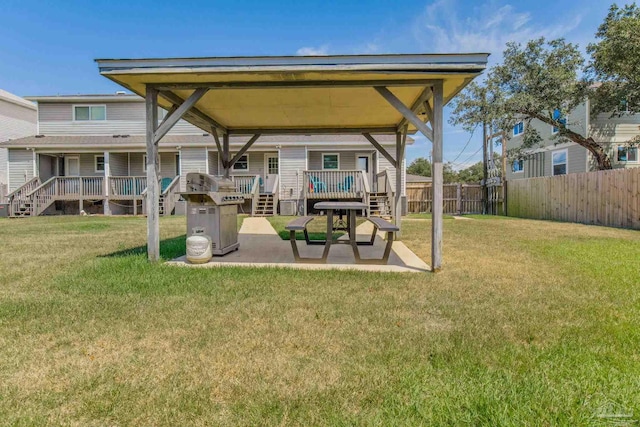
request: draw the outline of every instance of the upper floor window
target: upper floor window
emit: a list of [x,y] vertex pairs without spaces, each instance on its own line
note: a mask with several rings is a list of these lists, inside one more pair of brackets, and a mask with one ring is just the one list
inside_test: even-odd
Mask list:
[[562,175],[567,174],[568,167],[567,156],[567,150],[557,151],[552,153],[552,173],[555,177],[555,175]]
[[338,170],[339,168],[339,155],[337,154],[323,154],[322,156],[322,160],[323,170]]
[[522,159],[518,159],[513,161],[513,166],[512,171],[515,173],[523,172],[524,170],[524,160]]
[[249,171],[248,155],[244,154],[246,155],[241,156],[234,164],[232,168],[235,171]]
[[[559,109],[555,109],[553,113],[553,119],[561,123],[566,126],[567,121],[565,117],[562,117],[562,115]],[[552,133],[555,134],[559,132],[559,128],[555,126],[552,126]]]
[[638,162],[638,146],[617,146],[617,160],[620,162],[631,162],[635,163]]
[[513,128],[513,136],[517,136],[523,133],[524,131],[524,123],[525,122],[521,121],[517,123],[516,123]]
[[97,121],[106,120],[106,105],[97,105],[85,106],[75,105],[74,108],[74,121]]
[[96,155],[94,158],[94,167],[95,165],[94,171],[97,173],[106,171],[105,170],[105,157],[101,155]]

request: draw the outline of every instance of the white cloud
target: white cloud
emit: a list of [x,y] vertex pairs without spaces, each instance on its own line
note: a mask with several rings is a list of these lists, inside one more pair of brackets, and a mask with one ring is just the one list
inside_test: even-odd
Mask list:
[[497,0],[490,0],[470,10],[461,7],[456,0],[437,0],[428,4],[422,13],[414,21],[411,26],[412,33],[419,47],[426,52],[486,52],[494,54],[492,59],[498,61],[507,42],[511,41],[523,43],[542,36],[551,39],[563,37],[579,26],[582,19],[580,14],[567,18],[566,14],[559,17],[559,22],[534,22],[529,12],[516,10],[511,4],[498,5]]
[[296,51],[296,55],[303,56],[325,56],[329,54],[329,49],[328,45],[323,45],[319,47],[302,47]]

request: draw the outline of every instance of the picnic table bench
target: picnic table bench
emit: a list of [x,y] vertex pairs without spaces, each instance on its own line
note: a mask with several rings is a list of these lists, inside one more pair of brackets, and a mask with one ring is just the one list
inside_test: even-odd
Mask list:
[[[369,241],[356,241],[356,212],[367,206],[358,202],[319,202],[314,207],[327,210],[327,228],[325,240],[310,240],[308,233],[307,224],[317,217],[309,216],[297,218],[288,223],[284,228],[290,232],[290,241],[296,262],[317,263],[326,263],[330,248],[332,244],[350,244],[357,264],[387,264],[395,234],[399,230],[397,226],[379,217],[364,218],[373,224],[373,231]],[[385,232],[387,241],[382,258],[361,258],[358,249],[358,245],[373,245],[378,231]],[[347,219],[348,240],[333,239],[333,210],[347,209],[348,221]],[[307,245],[324,245],[323,256],[318,258],[301,257],[297,246],[296,234],[299,231],[303,231]]]

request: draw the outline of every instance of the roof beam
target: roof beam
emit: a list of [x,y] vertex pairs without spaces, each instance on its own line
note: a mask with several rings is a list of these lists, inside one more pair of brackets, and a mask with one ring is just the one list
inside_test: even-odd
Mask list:
[[229,128],[227,132],[231,135],[249,135],[253,134],[276,135],[303,135],[336,134],[360,134],[364,133],[379,134],[396,134],[396,126],[389,126],[387,127],[358,127],[336,128],[325,128],[321,127],[315,128]]
[[267,81],[236,81],[222,82],[218,81],[212,82],[186,82],[149,84],[161,91],[180,90],[201,88],[216,89],[268,89],[291,88],[346,87],[361,87],[384,86],[396,87],[407,86],[428,86],[438,81],[431,79],[401,79],[397,80],[312,80],[308,81],[300,80]]
[[[227,128],[223,125],[219,123],[198,109],[193,106],[186,114],[185,112],[184,118],[189,117],[198,121],[206,123],[208,126],[205,127],[201,126],[197,126],[203,129],[207,129],[212,126],[216,128],[223,133],[227,133]],[[162,91],[158,94],[164,98],[171,102],[175,105],[181,105],[184,101],[181,97],[171,92]]]
[[[423,91],[418,97],[414,103],[412,104],[411,109],[413,111],[417,114],[418,110],[422,107],[425,102],[428,102],[428,100],[432,95],[432,90],[431,86],[427,86]],[[398,125],[398,130],[401,130],[408,122],[404,116]]]
[[392,157],[390,153],[388,153],[384,147],[368,133],[363,133],[363,135],[390,163],[395,168],[397,167],[397,163],[395,158]]
[[373,88],[392,106],[398,111],[426,137],[433,141],[433,132],[416,114],[391,92],[388,88],[377,86]]
[[154,141],[155,143],[159,142],[162,137],[166,135],[169,131],[184,115],[188,111],[205,95],[208,89],[204,88],[198,88],[182,103],[174,111],[173,109],[163,121],[154,134]]
[[212,126],[211,133],[213,137],[219,154],[222,154],[223,152],[222,146],[221,144],[217,130],[214,126],[213,128]]
[[228,163],[226,166],[228,168],[232,167],[245,153],[258,139],[260,136],[260,134],[255,134],[236,154]]

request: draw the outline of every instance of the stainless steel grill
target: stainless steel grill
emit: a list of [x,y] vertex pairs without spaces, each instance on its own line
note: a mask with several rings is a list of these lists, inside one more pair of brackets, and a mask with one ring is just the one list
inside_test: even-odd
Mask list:
[[212,239],[212,255],[224,255],[239,248],[237,224],[237,205],[244,203],[243,194],[236,192],[235,184],[231,180],[201,173],[188,173],[186,177],[186,192],[180,193],[187,202],[187,237],[201,233],[207,235]]

